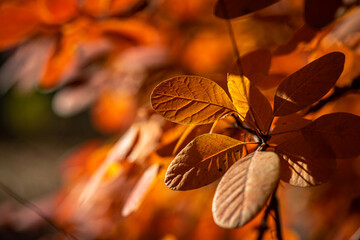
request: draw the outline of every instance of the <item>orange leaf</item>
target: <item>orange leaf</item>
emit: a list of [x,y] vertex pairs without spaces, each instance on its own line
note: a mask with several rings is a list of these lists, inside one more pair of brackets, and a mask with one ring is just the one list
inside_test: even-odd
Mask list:
[[312,123],[301,130],[305,137],[308,142],[315,144],[322,141],[326,141],[330,145],[332,150],[338,158],[347,158],[359,156],[360,152],[359,144],[360,142],[360,117],[349,113],[332,113],[322,116],[317,119]]
[[277,146],[276,151],[281,157],[281,179],[295,186],[304,187],[319,185],[329,180],[334,173],[336,165],[335,159],[329,146],[324,142],[311,143],[307,141],[301,133],[297,132],[296,134],[291,134],[292,138],[291,138]]
[[37,9],[42,20],[43,21],[48,24],[60,24],[65,22],[69,20],[73,17],[74,17],[77,12],[77,1],[75,0],[37,0]]
[[235,139],[223,135],[215,134],[205,134],[196,138],[187,145],[175,158],[171,163],[167,171],[165,178],[165,183],[171,190],[188,190],[198,188],[207,185],[221,177],[228,168],[241,157],[242,150],[244,143]]
[[217,17],[225,19],[230,19],[248,14],[264,8],[273,4],[279,1],[280,0],[259,0],[255,1],[251,0],[218,0],[217,4],[216,2],[214,13]]
[[19,6],[11,3],[5,4],[0,4],[0,51],[10,47],[16,44],[30,36],[34,31],[38,25],[39,21],[34,12],[32,3],[26,3]]
[[235,75],[228,75],[228,87],[234,104],[241,119],[251,125],[255,129],[259,128],[265,135],[268,131],[273,118],[272,109],[270,104],[266,97],[257,89],[255,85],[250,82],[249,79],[244,76],[242,77]]
[[220,181],[214,196],[212,209],[215,222],[220,226],[226,228],[236,228],[242,226],[254,218],[261,210],[265,205],[270,195],[274,190],[278,182],[280,169],[279,162],[279,157],[273,152],[264,152],[256,151],[241,159],[233,165]]
[[156,178],[160,168],[159,164],[155,164],[147,168],[147,169],[137,183],[131,192],[123,207],[121,214],[125,217],[129,215],[133,212],[137,210],[142,202],[146,194],[149,190],[153,183]]
[[344,54],[339,52],[334,52],[327,54],[305,66],[285,79],[279,86],[276,92],[274,102],[274,116],[282,116],[291,114],[303,109],[317,101],[322,97],[333,87],[343,70],[345,58]]
[[222,117],[236,111],[235,108],[224,90],[214,82],[205,78],[193,76],[178,76],[164,81],[157,85],[153,91],[151,98],[151,102],[154,109],[165,118],[171,121],[184,124],[205,124],[213,122]]

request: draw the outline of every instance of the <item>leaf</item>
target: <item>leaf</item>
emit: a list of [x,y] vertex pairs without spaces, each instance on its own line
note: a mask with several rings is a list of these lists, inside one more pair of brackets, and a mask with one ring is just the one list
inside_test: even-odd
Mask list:
[[39,23],[34,6],[35,6],[33,2],[29,1],[18,5],[9,1],[6,3],[2,1],[0,4],[0,24],[1,28],[0,33],[0,51],[13,46],[30,36],[34,31],[37,27]]
[[322,141],[326,141],[330,146],[337,158],[347,158],[359,156],[360,152],[359,144],[360,142],[360,117],[349,113],[342,113],[333,113],[324,115],[317,119],[306,127],[301,130],[305,137],[308,142],[315,144]]
[[233,165],[220,181],[214,196],[212,210],[215,223],[220,226],[226,228],[235,228],[243,226],[257,215],[265,205],[270,195],[274,190],[278,182],[280,169],[279,162],[279,157],[273,152],[264,152],[256,151],[241,159]]
[[228,88],[232,98],[233,102],[236,107],[237,111],[240,116],[241,120],[245,121],[251,125],[254,129],[259,128],[265,135],[268,131],[273,118],[272,109],[270,104],[266,97],[257,89],[255,85],[250,82],[248,78],[230,74],[228,77]]
[[324,27],[330,23],[335,19],[338,8],[342,6],[344,1],[340,0],[305,0],[304,11],[305,18],[305,22],[310,26],[317,29],[320,29]]
[[139,124],[133,124],[127,131],[115,144],[100,166],[89,180],[79,198],[79,202],[83,204],[87,202],[93,195],[97,189],[102,180],[109,168],[113,163],[123,161],[126,156],[133,146],[139,133]]
[[171,163],[166,173],[165,179],[165,183],[171,190],[189,190],[201,187],[207,185],[221,177],[228,168],[241,157],[243,147],[244,143],[235,139],[219,134],[205,134],[200,136],[199,136],[192,141],[179,153]]
[[301,129],[312,122],[311,120],[305,119],[300,116],[301,115],[295,114],[293,114],[291,115],[279,117],[275,123],[275,127],[271,133],[272,135],[286,132],[290,132],[296,131]]
[[276,151],[281,157],[281,179],[295,186],[304,187],[319,185],[329,180],[335,171],[336,163],[334,156],[328,144],[324,141],[313,143],[308,142],[300,132],[298,132],[294,135],[293,133],[291,138],[276,147]]
[[333,52],[323,56],[307,65],[286,78],[279,86],[276,92],[274,102],[274,116],[282,116],[291,114],[303,109],[317,101],[322,97],[332,88],[342,72],[344,67],[345,55],[339,52]]
[[125,203],[121,213],[123,217],[125,217],[129,215],[133,212],[137,210],[142,202],[146,194],[149,190],[153,183],[156,178],[160,168],[159,164],[155,164],[146,169],[146,170],[141,177],[131,192],[128,198]]
[[165,118],[171,121],[183,124],[204,124],[211,123],[226,115],[236,111],[236,110],[231,101],[223,89],[214,82],[205,78],[193,76],[179,76],[164,81],[157,85],[153,91],[151,98],[151,102],[154,109]]
[[216,4],[215,6],[214,13],[217,17],[225,19],[230,19],[248,14],[264,8],[273,4],[279,1],[280,0],[259,0],[255,1],[251,0],[219,0]]
[[269,50],[265,49],[259,49],[251,52],[242,57],[241,56],[241,61],[245,77],[246,75],[250,81],[256,85],[262,81],[268,74],[269,68],[270,70],[271,58],[271,53]]

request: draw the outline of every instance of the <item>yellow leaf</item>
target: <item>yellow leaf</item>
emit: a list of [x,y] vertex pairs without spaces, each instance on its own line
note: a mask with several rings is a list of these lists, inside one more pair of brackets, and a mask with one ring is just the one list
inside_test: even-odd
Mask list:
[[215,193],[212,210],[215,223],[224,228],[236,228],[242,226],[254,218],[261,210],[265,205],[270,195],[274,190],[278,182],[280,169],[279,162],[279,157],[273,152],[264,152],[256,151],[241,159],[233,165],[220,181]]
[[205,134],[196,138],[185,147],[175,158],[171,163],[167,171],[165,178],[165,183],[171,190],[188,190],[198,188],[207,185],[221,177],[228,168],[241,157],[244,142],[219,134]]
[[151,98],[151,102],[154,109],[156,111],[165,118],[171,121],[183,124],[204,124],[211,123],[224,116],[236,111],[235,107],[223,89],[214,82],[205,78],[193,76],[178,76],[164,81],[157,85],[153,91]]
[[234,104],[241,119],[255,129],[260,129],[263,134],[267,134],[271,124],[273,117],[271,105],[264,95],[251,83],[247,77],[241,77],[237,75],[233,75],[229,74],[228,77],[228,88],[232,98]]

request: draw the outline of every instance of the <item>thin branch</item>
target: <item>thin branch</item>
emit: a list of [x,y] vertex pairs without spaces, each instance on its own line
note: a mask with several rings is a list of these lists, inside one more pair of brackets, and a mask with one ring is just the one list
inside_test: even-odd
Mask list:
[[64,229],[58,226],[48,217],[46,215],[41,209],[34,204],[27,200],[21,197],[0,181],[0,189],[5,193],[15,200],[20,204],[34,212],[41,218],[58,233],[65,236],[68,239],[73,240],[77,240],[77,238],[64,230]]
[[270,211],[274,211],[275,215],[276,231],[276,235],[278,239],[278,240],[282,240],[282,229],[280,216],[279,209],[279,205],[278,200],[276,195],[277,187],[276,187],[271,197],[271,199],[269,205],[266,207],[261,226],[259,228],[259,234],[257,240],[262,240],[265,233],[268,229],[267,220],[270,213]]

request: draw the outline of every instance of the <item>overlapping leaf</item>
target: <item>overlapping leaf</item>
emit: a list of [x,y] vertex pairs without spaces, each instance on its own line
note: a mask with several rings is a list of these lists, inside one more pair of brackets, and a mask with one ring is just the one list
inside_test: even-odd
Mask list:
[[228,75],[228,87],[234,104],[241,119],[241,120],[245,121],[251,125],[254,129],[259,128],[264,134],[268,131],[273,118],[272,110],[271,106],[269,102],[263,94],[250,82],[248,78],[244,76],[242,77],[235,75]]
[[266,202],[270,195],[274,190],[278,182],[279,176],[279,157],[273,152],[263,152],[257,151],[250,154],[240,160],[233,165],[220,181],[215,194],[213,202],[213,209],[212,209],[215,222],[220,226],[226,228],[234,228],[243,226],[245,224],[258,214],[261,209],[265,206]]
[[355,157],[360,155],[360,150],[359,146],[360,140],[360,117],[349,113],[342,113],[333,113],[322,116],[301,130],[305,137],[307,142],[314,144],[325,141],[329,144],[336,157],[340,158],[344,158]]
[[162,82],[154,89],[151,98],[151,102],[154,109],[165,118],[171,121],[184,124],[204,124],[213,122],[226,115],[236,111],[235,107],[223,89],[214,82],[205,78],[193,76],[178,76]]
[[314,143],[309,143],[299,131],[294,134],[290,134],[291,138],[277,146],[276,151],[282,157],[281,166],[281,179],[295,186],[305,187],[319,185],[329,180],[334,173],[336,166],[335,156],[334,156],[330,147],[326,142],[322,141]]
[[262,9],[279,1],[280,0],[259,0],[255,1],[251,0],[240,0],[242,1],[234,0],[218,0],[218,2],[216,3],[214,12],[216,16],[222,18],[226,19],[230,19],[248,14],[258,10]]
[[344,54],[339,52],[333,52],[323,56],[307,65],[291,75],[280,84],[276,92],[274,102],[274,116],[282,116],[291,114],[303,109],[317,101],[322,97],[333,87],[343,70],[345,58]]
[[165,183],[171,190],[188,190],[198,188],[207,185],[221,177],[231,165],[237,161],[241,156],[244,143],[235,139],[223,135],[215,134],[205,134],[196,138],[187,145],[175,158],[171,163],[167,171],[165,178]]

